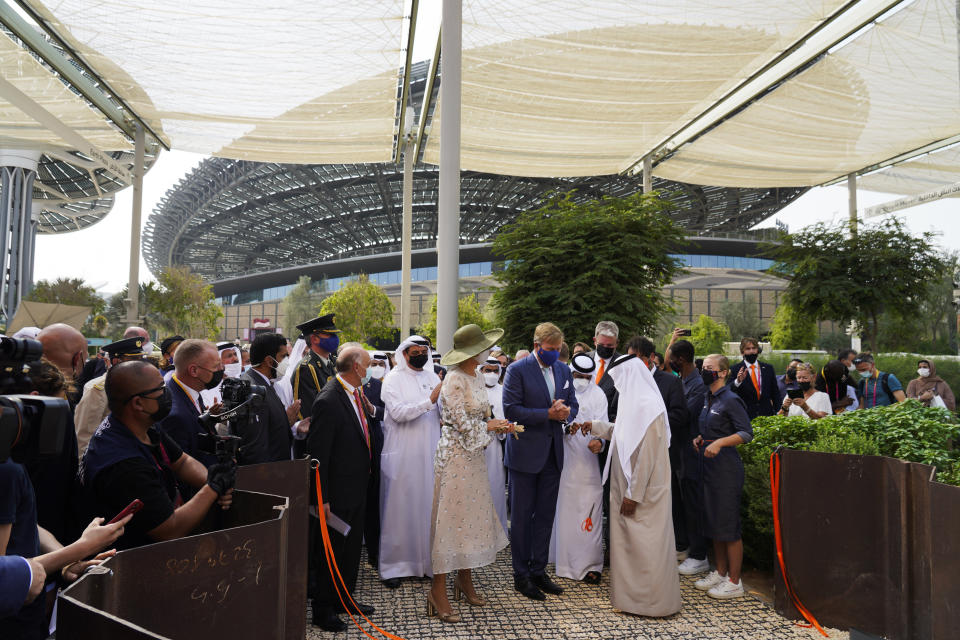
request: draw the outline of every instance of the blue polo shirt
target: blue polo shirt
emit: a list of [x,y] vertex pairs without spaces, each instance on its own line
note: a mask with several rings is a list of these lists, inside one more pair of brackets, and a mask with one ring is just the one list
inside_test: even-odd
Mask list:
[[889,387],[891,395],[886,394],[881,378],[885,373],[875,369],[876,375],[870,378],[862,379],[858,385],[858,394],[864,399],[861,408],[868,409],[883,406],[888,406],[896,402],[892,395],[896,391],[902,391],[903,387],[899,380],[891,373],[887,374],[887,386]]
[[715,440],[736,434],[740,435],[744,443],[749,442],[753,436],[751,423],[744,401],[730,387],[725,385],[715,393],[707,393],[700,417],[699,426],[700,435],[706,440]]

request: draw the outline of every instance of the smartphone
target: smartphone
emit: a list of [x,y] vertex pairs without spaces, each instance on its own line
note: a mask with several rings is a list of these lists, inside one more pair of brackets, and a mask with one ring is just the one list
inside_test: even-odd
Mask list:
[[106,524],[113,524],[125,518],[127,515],[134,514],[141,510],[144,505],[140,499],[135,499],[111,520]]
[[787,394],[790,399],[797,399],[802,398],[804,394],[802,390],[798,389],[787,389]]
[[692,330],[690,329],[684,329],[680,331],[679,335],[687,337],[692,336]]

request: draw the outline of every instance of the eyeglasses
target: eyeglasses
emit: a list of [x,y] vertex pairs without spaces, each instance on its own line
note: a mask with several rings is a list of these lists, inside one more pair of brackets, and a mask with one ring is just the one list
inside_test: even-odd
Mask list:
[[[160,386],[134,394],[125,399],[123,404],[125,404],[132,400],[135,397],[146,397],[150,394],[154,393],[158,391],[163,391],[166,385],[162,384]],[[158,400],[159,397],[155,398],[148,398],[151,399]]]

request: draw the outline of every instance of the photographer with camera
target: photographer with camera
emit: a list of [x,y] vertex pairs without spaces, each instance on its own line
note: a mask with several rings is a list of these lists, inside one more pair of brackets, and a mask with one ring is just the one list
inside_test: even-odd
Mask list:
[[[236,472],[235,461],[216,462],[208,469],[180,448],[171,437],[154,426],[169,414],[173,401],[158,369],[144,361],[119,363],[108,371],[105,388],[111,413],[92,439],[82,461],[79,478],[88,509],[94,514],[110,517],[118,513],[134,500],[142,500],[143,506],[126,532],[118,541],[117,548],[125,549],[189,535],[200,523],[216,502],[225,510],[230,507]],[[183,502],[177,485],[198,488],[190,500]],[[217,352],[210,346],[214,359]]]

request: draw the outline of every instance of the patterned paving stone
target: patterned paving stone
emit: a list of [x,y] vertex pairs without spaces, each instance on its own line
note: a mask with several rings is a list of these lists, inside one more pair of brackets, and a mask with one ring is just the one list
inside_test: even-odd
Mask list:
[[[807,638],[821,637],[783,618],[759,600],[750,596],[732,601],[718,601],[695,589],[691,578],[681,577],[683,609],[677,614],[664,620],[614,613],[609,600],[609,578],[605,569],[601,584],[594,586],[571,580],[556,579],[566,590],[562,596],[549,596],[545,602],[531,601],[513,590],[509,547],[498,555],[497,563],[473,572],[477,591],[491,602],[486,607],[472,607],[462,601],[453,605],[463,618],[460,624],[446,624],[427,616],[425,595],[430,583],[427,579],[407,579],[395,591],[383,587],[374,570],[363,559],[357,591],[359,601],[376,606],[377,612],[370,619],[383,629],[408,640],[441,638],[447,640],[499,639],[508,640],[607,640],[751,640]],[[354,626],[344,633],[332,634],[311,625],[309,611],[306,639],[362,640],[367,637]],[[842,640],[848,637],[846,633],[830,632],[831,639]],[[372,635],[380,640],[381,636],[358,618]],[[447,593],[452,596],[452,579]]]

